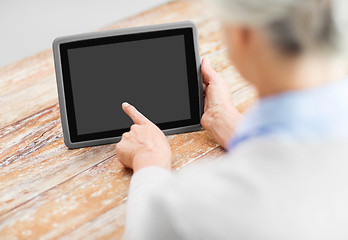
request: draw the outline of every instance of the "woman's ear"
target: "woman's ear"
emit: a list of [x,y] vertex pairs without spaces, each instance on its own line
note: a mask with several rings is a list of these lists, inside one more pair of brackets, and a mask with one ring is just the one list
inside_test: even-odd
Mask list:
[[249,48],[250,47],[251,39],[252,32],[250,28],[244,27],[239,27],[236,29],[238,38],[239,47],[244,49],[245,50]]
[[227,42],[229,56],[235,68],[246,78],[247,78],[245,69],[246,65],[250,64],[250,56],[252,53],[252,34],[251,29],[243,26],[235,25],[230,25],[226,26],[225,25],[226,44]]

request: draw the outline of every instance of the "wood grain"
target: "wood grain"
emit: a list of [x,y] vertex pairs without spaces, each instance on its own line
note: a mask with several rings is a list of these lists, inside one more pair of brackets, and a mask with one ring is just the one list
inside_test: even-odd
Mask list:
[[[0,69],[0,239],[35,239],[39,238],[52,239],[60,238],[67,239],[120,239],[123,232],[125,205],[131,171],[124,169],[117,160],[113,145],[109,145],[72,150],[67,149],[63,142],[52,55],[51,50],[47,50]],[[179,1],[169,3],[150,10],[133,17],[106,27],[100,30],[112,29],[185,20],[192,20],[198,25],[200,54],[209,56],[213,65],[228,82],[236,104],[240,111],[247,109],[254,101],[255,92],[238,74],[228,61],[221,31],[218,21],[212,17],[202,3],[197,1]],[[173,169],[179,170],[188,164],[208,158],[215,159],[223,155],[224,151],[217,145],[210,134],[204,131],[168,136],[173,153]]]

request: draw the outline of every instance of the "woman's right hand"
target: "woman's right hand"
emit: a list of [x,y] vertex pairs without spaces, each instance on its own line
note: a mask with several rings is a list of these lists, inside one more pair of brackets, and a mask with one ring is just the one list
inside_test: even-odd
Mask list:
[[238,112],[233,103],[232,96],[229,88],[227,84],[218,74],[212,67],[208,58],[204,57],[202,61],[201,68],[202,75],[203,81],[203,88],[205,96],[204,101],[205,104],[204,111],[201,121],[202,126],[209,131],[210,131],[217,142],[226,149],[230,140],[233,136],[234,130],[237,123],[243,118],[242,114]]

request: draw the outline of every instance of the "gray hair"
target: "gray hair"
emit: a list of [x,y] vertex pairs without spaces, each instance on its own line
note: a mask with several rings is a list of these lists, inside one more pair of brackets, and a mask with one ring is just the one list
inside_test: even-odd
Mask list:
[[249,26],[262,27],[267,33],[270,38],[283,52],[291,54],[297,54],[305,52],[312,52],[336,55],[343,54],[346,56],[348,48],[348,0],[214,0],[214,4],[221,15],[225,20]]

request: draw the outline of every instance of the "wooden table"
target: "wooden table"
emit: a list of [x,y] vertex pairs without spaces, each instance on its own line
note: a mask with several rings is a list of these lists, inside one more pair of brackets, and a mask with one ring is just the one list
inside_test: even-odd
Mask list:
[[[113,144],[96,147],[70,150],[63,143],[52,54],[50,49],[0,69],[0,239],[35,239],[39,238],[50,239],[60,238],[65,239],[121,239],[124,226],[125,206],[131,171],[124,169],[118,161]],[[193,20],[198,26],[200,50],[201,56],[208,55],[214,66],[229,83],[236,104],[241,112],[254,100],[254,90],[244,82],[228,62],[221,29],[217,20],[212,17],[201,2],[191,1],[180,1],[166,4],[145,12],[136,16],[103,28],[102,30],[113,29],[186,20]],[[214,141],[206,130],[192,133],[168,136],[173,153],[173,169],[178,170],[192,162],[207,157],[212,158],[223,155],[223,151]]]

